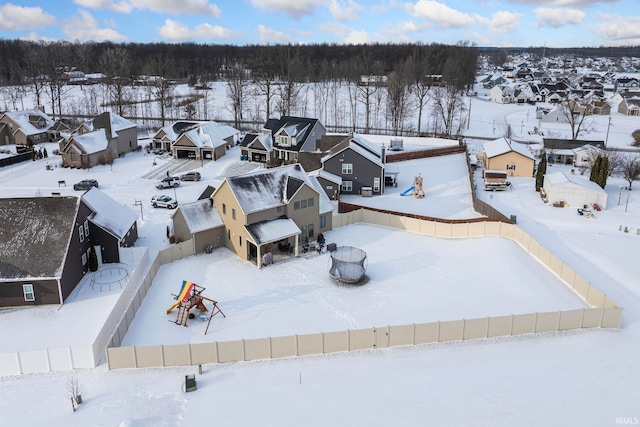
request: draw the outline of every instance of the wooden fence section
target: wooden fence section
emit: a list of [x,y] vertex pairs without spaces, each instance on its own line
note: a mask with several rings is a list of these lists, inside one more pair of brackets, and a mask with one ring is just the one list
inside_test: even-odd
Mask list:
[[[584,298],[591,308],[551,312],[522,314],[407,325],[376,327],[371,328],[323,333],[196,344],[132,347],[115,347],[107,349],[107,360],[109,369],[195,365],[199,363],[219,363],[311,355],[399,346],[499,337],[587,328],[620,328],[623,310],[597,289],[516,225],[504,222],[486,220],[462,223],[452,222],[440,222],[365,209],[361,209],[334,216],[333,227],[337,228],[361,222],[400,229],[438,238],[463,238],[495,236],[513,240],[532,256],[546,266]],[[165,261],[189,254],[187,250],[173,249],[170,256],[167,252],[163,256]]]
[[409,160],[433,157],[462,153],[466,153],[466,145],[455,145],[446,147],[417,150],[391,153],[387,151],[386,158],[386,163],[391,163]]

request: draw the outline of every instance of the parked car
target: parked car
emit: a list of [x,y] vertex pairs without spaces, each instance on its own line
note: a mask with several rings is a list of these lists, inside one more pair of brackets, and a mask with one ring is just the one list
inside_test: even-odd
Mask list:
[[73,186],[74,190],[89,190],[93,187],[99,187],[98,182],[97,180],[93,179],[88,179],[80,181]]
[[156,188],[161,189],[176,187],[180,186],[180,178],[173,176],[168,176],[163,179],[156,184]]
[[176,200],[169,196],[165,195],[157,195],[152,197],[151,201],[153,208],[164,207],[170,209],[175,209],[178,204]]
[[200,181],[201,177],[200,173],[198,172],[188,172],[180,176],[180,180],[183,181]]
[[187,156],[190,159],[195,159],[196,157],[196,153],[194,152],[189,152]]
[[155,148],[151,150],[152,154],[160,155],[164,153],[164,150],[161,148]]

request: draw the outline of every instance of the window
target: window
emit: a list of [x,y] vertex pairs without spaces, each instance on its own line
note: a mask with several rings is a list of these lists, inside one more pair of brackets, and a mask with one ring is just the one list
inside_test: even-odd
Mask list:
[[89,227],[88,220],[85,220],[84,224],[84,228],[85,236],[89,237]]
[[84,228],[81,224],[78,229],[79,232],[79,236],[80,242],[84,242]]
[[314,224],[310,224],[307,226],[308,232],[308,237],[313,237],[314,235]]
[[90,257],[91,248],[88,248],[86,252],[87,259],[88,259],[89,261]]
[[326,217],[327,216],[323,215],[321,216],[320,217],[320,228],[325,228],[326,226]]
[[276,211],[278,212],[276,213],[281,213],[282,211],[282,206],[277,206]]
[[231,238],[231,233],[230,229],[227,230],[227,235],[229,241]]
[[35,301],[35,296],[34,289],[32,284],[24,284],[23,286],[23,290],[24,300],[27,301]]
[[235,220],[236,218],[236,213],[235,208],[232,208],[232,219]]
[[373,187],[373,191],[375,192],[379,192],[380,190],[380,179],[381,178],[377,177],[375,179],[374,177]]
[[353,164],[349,163],[343,163],[342,166],[342,174],[352,174],[353,172]]
[[346,192],[352,192],[352,181],[344,181],[342,182],[341,191]]
[[308,208],[309,207],[315,206],[314,205],[314,200],[313,198],[309,198],[307,201]]
[[294,203],[294,210],[299,210],[300,208],[300,203],[301,202],[297,201],[295,202]]
[[227,215],[226,214],[226,204],[223,203],[222,206],[222,210],[223,214]]
[[506,170],[514,170],[516,169],[516,165],[514,164],[510,164],[512,165],[507,165],[506,168]]
[[242,246],[242,236],[239,236],[239,246]]
[[71,157],[71,161],[74,162],[77,160],[76,157],[76,153],[72,151],[71,151],[70,155]]
[[300,203],[301,208],[306,208],[307,206],[307,200],[305,199],[304,201],[303,199]]
[[304,243],[307,239],[307,227],[305,226],[301,226],[301,233]]
[[85,265],[87,264],[87,257],[86,253],[83,253],[82,256],[82,264]]

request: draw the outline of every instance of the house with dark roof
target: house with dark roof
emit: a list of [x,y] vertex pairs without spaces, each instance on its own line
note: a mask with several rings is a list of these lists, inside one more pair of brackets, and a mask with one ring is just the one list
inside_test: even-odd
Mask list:
[[279,119],[269,119],[263,129],[270,131],[273,141],[273,149],[275,158],[282,164],[299,163],[299,153],[311,153],[316,151],[318,142],[326,133],[325,127],[316,119],[287,116],[283,116]]
[[114,158],[138,149],[136,124],[111,112],[106,112],[96,116],[93,120],[83,123],[76,131],[69,135],[59,143],[63,167],[88,168],[100,163],[106,163]]
[[243,259],[251,262],[260,267],[265,263],[264,254],[297,255],[302,244],[314,241],[318,235],[331,229],[333,206],[324,193],[316,187],[299,164],[295,164],[262,170],[226,178],[212,195],[214,203],[225,230],[221,244]]
[[331,149],[329,153],[322,158],[322,170],[331,174],[341,179],[340,194],[361,194],[363,188],[371,188],[372,195],[379,195],[384,193],[385,161],[385,150],[372,144],[359,134],[353,133]]
[[119,262],[118,248],[133,245],[137,236],[136,220],[137,215],[96,188],[79,197],[44,197],[0,199],[0,215],[3,219],[0,223],[0,307],[52,304],[62,304],[70,295],[88,271],[90,249],[93,244],[101,262],[108,263]]
[[273,138],[270,131],[268,131],[261,133],[247,133],[240,144],[241,155],[245,159],[251,162],[257,162],[265,164],[267,166],[273,166],[275,158],[273,143]]
[[62,304],[70,295],[89,269],[90,234],[89,217],[92,211],[76,197],[38,197],[25,198],[0,199],[0,215],[3,219],[0,223],[0,307],[39,305],[48,304]]

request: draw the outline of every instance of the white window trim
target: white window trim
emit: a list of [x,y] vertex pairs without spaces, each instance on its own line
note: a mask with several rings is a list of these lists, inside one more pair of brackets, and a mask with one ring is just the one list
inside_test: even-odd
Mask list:
[[[35,294],[33,286],[33,284],[23,284],[23,293],[24,299],[25,301],[30,302],[35,301]],[[30,297],[27,296],[30,295]]]
[[81,243],[84,242],[84,229],[83,225],[80,225],[78,229],[79,233],[79,239]]
[[85,236],[88,237],[89,235],[89,225],[88,220],[85,220],[84,224],[84,228]]

